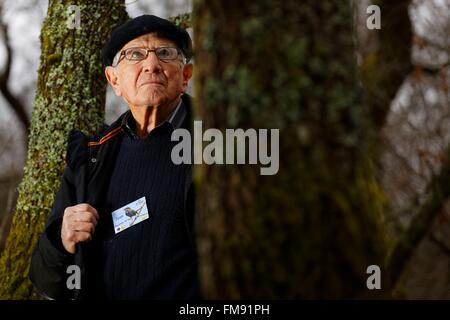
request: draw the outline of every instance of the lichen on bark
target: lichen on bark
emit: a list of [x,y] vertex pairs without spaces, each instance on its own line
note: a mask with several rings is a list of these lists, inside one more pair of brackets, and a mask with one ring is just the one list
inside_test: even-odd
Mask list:
[[[5,299],[18,299],[37,298],[28,277],[31,254],[53,202],[65,164],[65,156],[68,134],[73,128],[92,135],[103,123],[106,85],[103,73],[101,59],[101,49],[112,28],[128,18],[123,3],[113,0],[96,2],[85,0],[69,1],[49,0],[48,12],[43,24],[40,37],[41,43],[41,54],[35,101],[34,100],[28,151],[23,181],[19,187],[19,198],[13,218],[12,227],[0,260],[0,298]],[[80,28],[70,28],[68,22],[71,18],[70,5],[78,6],[81,16]]]

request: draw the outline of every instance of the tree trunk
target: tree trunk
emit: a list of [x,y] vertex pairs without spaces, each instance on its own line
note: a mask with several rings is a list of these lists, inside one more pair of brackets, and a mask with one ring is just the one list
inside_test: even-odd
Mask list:
[[412,40],[413,34],[411,22],[409,15],[409,6],[412,0],[400,0],[396,1],[382,0],[377,0],[373,2],[380,7],[381,17],[381,30],[367,30],[369,43],[362,43],[360,49],[362,55],[361,74],[366,95],[366,103],[372,112],[371,117],[378,129],[382,128],[385,122],[385,119],[390,109],[391,104],[404,81],[413,69],[411,61]]
[[[40,37],[42,49],[37,88],[33,111],[27,159],[23,181],[20,185],[18,203],[13,219],[12,228],[0,261],[0,298],[5,299],[23,299],[35,297],[28,275],[31,254],[40,233],[43,229],[45,220],[50,211],[65,163],[65,155],[68,133],[73,129],[78,129],[91,134],[104,122],[105,82],[101,61],[101,48],[112,28],[126,19],[127,15],[123,5],[119,1],[93,2],[88,0],[68,1],[50,0],[47,15],[43,25]],[[69,5],[76,5],[80,8],[81,18],[80,28],[70,28]]]
[[203,165],[196,167],[195,179],[199,190],[197,225],[203,295],[209,298],[352,298],[381,296],[386,290],[368,290],[366,268],[372,264],[382,268],[382,280],[387,280],[383,267],[385,250],[380,221],[382,197],[373,173],[371,158],[373,141],[372,122],[367,109],[360,104],[355,69],[355,54],[352,33],[352,15],[349,2],[276,0],[250,2],[243,6],[241,2],[217,0],[205,1],[199,0],[194,3],[194,31],[196,38],[196,96],[204,130],[208,128],[280,128],[280,171],[274,176],[260,176],[259,165]]

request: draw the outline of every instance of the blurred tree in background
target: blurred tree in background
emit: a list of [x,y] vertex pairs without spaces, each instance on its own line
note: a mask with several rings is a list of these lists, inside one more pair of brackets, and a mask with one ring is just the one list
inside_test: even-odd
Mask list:
[[388,199],[385,215],[390,236],[397,240],[390,256],[390,267],[393,278],[396,282],[395,295],[399,297],[418,299],[430,298],[439,299],[450,299],[450,213],[448,202],[450,194],[448,186],[450,179],[449,157],[450,129],[450,37],[450,0],[438,1],[412,0],[409,9],[413,32],[410,61],[412,68],[405,77],[401,89],[392,103],[382,130],[382,149],[380,177]]
[[381,292],[372,292],[366,288],[367,266],[375,264],[383,267],[386,249],[381,222],[381,190],[375,178],[371,159],[374,148],[373,119],[361,100],[356,73],[356,60],[352,29],[352,13],[350,2],[312,1],[257,1],[244,6],[235,1],[194,1],[194,28],[197,50],[196,94],[204,126],[216,128],[280,128],[280,170],[275,176],[261,176],[258,166],[199,166],[196,178],[199,186],[199,248],[204,293],[211,298],[352,298],[375,297]]

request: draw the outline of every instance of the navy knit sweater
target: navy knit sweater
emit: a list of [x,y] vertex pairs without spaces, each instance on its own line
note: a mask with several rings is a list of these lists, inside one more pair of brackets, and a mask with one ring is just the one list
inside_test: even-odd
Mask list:
[[[170,123],[166,122],[152,131],[145,139],[134,139],[128,135],[124,135],[105,197],[103,209],[97,226],[95,240],[97,249],[95,258],[93,277],[99,297],[111,299],[185,299],[198,298],[198,280],[196,254],[189,240],[183,213],[184,207],[184,196],[186,175],[189,169],[189,165],[175,165],[171,160],[171,149],[177,143],[170,140],[173,129]],[[142,197],[146,197],[149,218],[117,234],[114,233],[111,212]]]

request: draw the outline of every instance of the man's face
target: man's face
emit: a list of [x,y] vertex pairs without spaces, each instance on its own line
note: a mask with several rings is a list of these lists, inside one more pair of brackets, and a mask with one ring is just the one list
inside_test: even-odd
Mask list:
[[[129,106],[135,107],[158,106],[170,104],[177,100],[181,93],[186,90],[188,82],[192,75],[193,64],[183,64],[181,56],[174,60],[164,61],[158,59],[154,52],[149,52],[147,58],[138,62],[134,61],[130,61],[124,58],[114,67],[107,67],[105,71],[106,76],[115,91],[116,95],[121,96],[125,99]],[[138,47],[145,48],[153,50],[159,47],[177,47],[173,41],[160,38],[154,33],[150,33],[134,39],[127,43],[119,52],[129,48]]]

